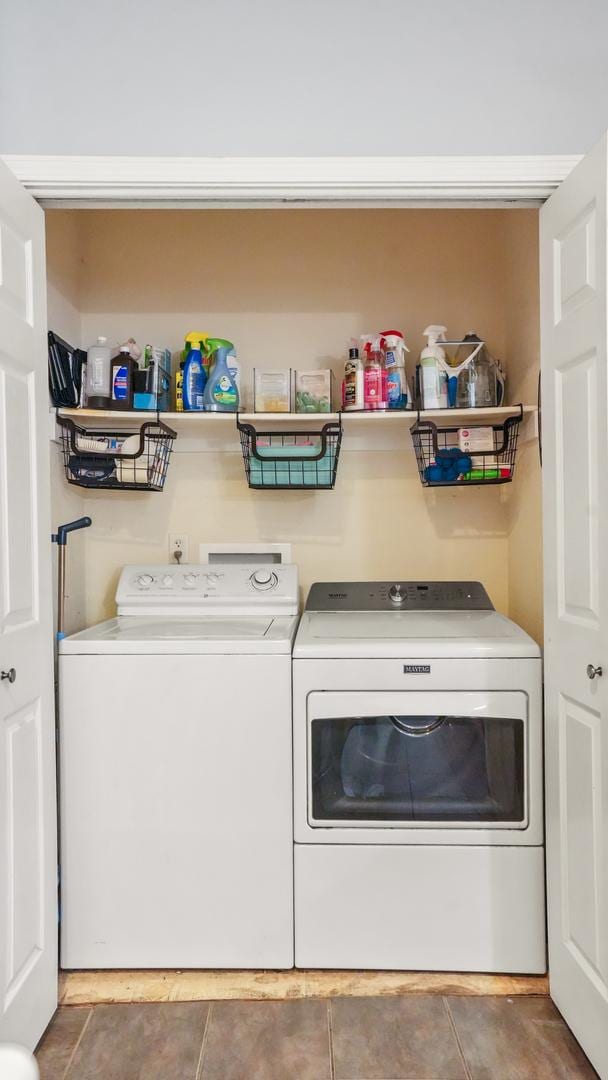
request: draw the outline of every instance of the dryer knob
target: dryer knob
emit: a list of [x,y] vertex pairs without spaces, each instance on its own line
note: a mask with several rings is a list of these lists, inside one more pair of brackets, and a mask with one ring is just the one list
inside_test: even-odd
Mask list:
[[389,597],[391,601],[395,604],[401,604],[406,598],[405,592],[400,584],[393,584],[389,590]]
[[151,574],[143,573],[138,576],[135,583],[141,587],[148,587],[154,583],[154,578]]

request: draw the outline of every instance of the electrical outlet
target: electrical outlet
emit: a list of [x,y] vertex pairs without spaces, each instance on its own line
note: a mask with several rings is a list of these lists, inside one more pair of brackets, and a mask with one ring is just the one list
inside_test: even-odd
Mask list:
[[[169,545],[169,558],[170,562],[188,563],[188,537],[181,533],[179,534],[169,534],[168,547]],[[181,553],[181,557],[178,555],[175,553]]]

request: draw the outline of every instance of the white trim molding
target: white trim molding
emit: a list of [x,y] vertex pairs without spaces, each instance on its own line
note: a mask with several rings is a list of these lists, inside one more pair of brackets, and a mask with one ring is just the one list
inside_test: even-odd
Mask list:
[[309,206],[406,205],[454,205],[476,203],[494,205],[514,202],[535,205],[547,199],[580,159],[576,156],[350,157],[161,157],[6,155],[3,160],[34,197],[47,205],[133,205],[268,206],[295,205]]

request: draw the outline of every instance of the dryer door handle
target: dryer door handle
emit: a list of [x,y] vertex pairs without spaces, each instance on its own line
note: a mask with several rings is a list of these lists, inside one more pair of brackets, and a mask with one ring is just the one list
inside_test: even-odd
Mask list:
[[431,719],[429,723],[424,725],[413,724],[409,724],[401,717],[392,715],[389,719],[396,730],[403,734],[411,736],[424,736],[432,733],[442,726],[446,722],[447,716],[439,716]]

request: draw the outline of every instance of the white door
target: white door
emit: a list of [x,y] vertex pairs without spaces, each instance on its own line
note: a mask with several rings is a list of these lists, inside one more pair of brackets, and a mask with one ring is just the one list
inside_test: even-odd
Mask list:
[[541,210],[541,287],[544,553],[545,560],[546,802],[549,964],[551,995],[602,1077],[608,1077],[608,470],[607,283],[607,137],[576,168]]
[[5,674],[14,669],[15,681],[0,680],[0,1039],[34,1047],[56,1007],[57,951],[56,824],[50,522],[50,490],[47,383],[44,213],[0,162],[0,669]]

